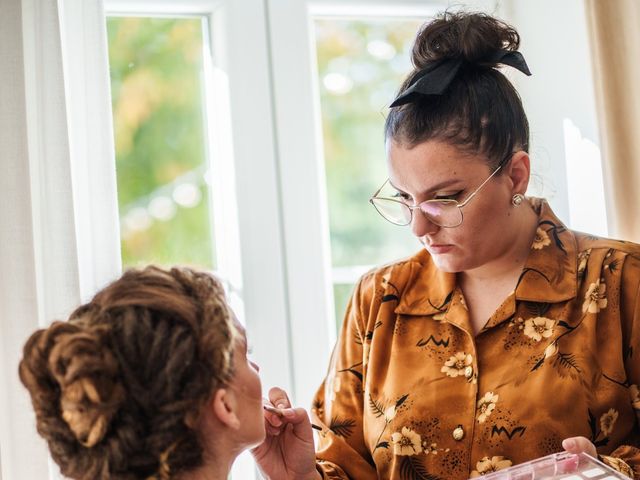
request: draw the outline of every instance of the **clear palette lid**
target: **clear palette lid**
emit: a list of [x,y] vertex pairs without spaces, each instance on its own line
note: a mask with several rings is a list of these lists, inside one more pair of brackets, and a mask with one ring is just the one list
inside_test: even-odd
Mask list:
[[482,476],[484,480],[550,480],[554,479],[571,480],[608,480],[629,479],[598,460],[584,453],[574,454],[564,452],[550,455]]

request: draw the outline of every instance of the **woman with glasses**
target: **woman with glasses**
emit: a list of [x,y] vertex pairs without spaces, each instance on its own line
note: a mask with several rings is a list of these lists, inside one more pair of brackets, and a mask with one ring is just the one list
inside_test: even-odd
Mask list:
[[[367,272],[355,288],[326,378],[313,403],[314,421],[322,427],[317,452],[317,475],[304,478],[347,479],[437,479],[460,480],[478,476],[563,450],[593,454],[626,476],[640,478],[640,245],[604,239],[568,230],[541,199],[524,197],[530,177],[529,126],[517,91],[498,68],[506,65],[531,74],[520,52],[518,32],[503,22],[483,14],[445,13],[420,29],[413,48],[413,68],[392,105],[385,126],[389,178],[370,200],[385,221],[410,228],[425,248],[413,257]],[[275,455],[258,458],[266,473],[283,459]],[[283,393],[275,391],[271,402],[289,405]]]

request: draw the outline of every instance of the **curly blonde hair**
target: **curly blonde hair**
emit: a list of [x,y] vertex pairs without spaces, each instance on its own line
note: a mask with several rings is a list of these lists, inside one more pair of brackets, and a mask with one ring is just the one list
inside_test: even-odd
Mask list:
[[22,382],[30,393],[36,416],[38,432],[48,443],[52,456],[65,476],[78,480],[101,479],[170,479],[178,472],[192,469],[202,464],[203,450],[196,428],[201,407],[218,387],[228,383],[233,374],[232,355],[237,332],[220,282],[210,275],[187,268],[164,269],[148,267],[141,270],[129,270],[119,279],[102,290],[88,303],[77,308],[66,322],[56,321],[47,328],[36,331],[25,344],[19,371]]

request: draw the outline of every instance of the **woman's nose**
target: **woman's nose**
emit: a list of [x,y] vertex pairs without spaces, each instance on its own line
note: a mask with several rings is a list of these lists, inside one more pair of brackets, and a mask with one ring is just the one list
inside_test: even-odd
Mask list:
[[417,209],[412,212],[413,213],[411,226],[412,232],[416,237],[421,238],[427,235],[431,235],[437,232],[440,227],[436,224],[431,221],[421,210]]

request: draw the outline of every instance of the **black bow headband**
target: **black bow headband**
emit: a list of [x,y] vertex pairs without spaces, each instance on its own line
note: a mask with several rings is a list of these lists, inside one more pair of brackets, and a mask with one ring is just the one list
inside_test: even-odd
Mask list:
[[[390,108],[400,106],[409,103],[413,103],[420,95],[442,95],[455,77],[464,62],[463,58],[451,58],[437,61],[428,66],[416,75],[411,85],[403,92],[391,103]],[[489,64],[502,64],[512,66],[530,77],[531,73],[521,52],[499,49],[485,61]]]

